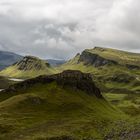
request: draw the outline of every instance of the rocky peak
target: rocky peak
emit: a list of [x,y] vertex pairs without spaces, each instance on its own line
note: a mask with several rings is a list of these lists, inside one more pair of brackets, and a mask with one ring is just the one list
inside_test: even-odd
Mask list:
[[55,82],[60,86],[63,88],[71,88],[80,90],[85,92],[90,95],[94,95],[99,98],[103,98],[100,92],[100,91],[95,85],[90,74],[86,73],[83,73],[79,71],[75,70],[67,70],[61,73],[48,76],[40,76],[36,78],[27,80],[23,82],[16,84],[10,87],[6,90],[4,92],[18,91],[18,90],[20,91],[21,89],[24,90],[31,87],[33,85],[38,83],[45,84],[53,82]]
[[44,62],[45,65],[43,65],[42,61],[43,63],[43,60],[40,59],[36,57],[32,56],[25,56],[23,59],[15,64],[18,68],[20,70],[24,70],[25,71],[34,69],[35,70],[40,70],[46,68],[43,66],[47,65],[45,66],[49,66],[49,64],[48,63],[44,61]]
[[[91,53],[91,52],[85,50],[85,52],[84,50],[80,56],[78,63],[81,62],[82,62],[86,65],[90,64],[88,65],[94,65],[96,67],[107,65],[116,64],[118,63],[115,61],[104,58],[95,53]],[[103,48],[98,48],[101,49]]]

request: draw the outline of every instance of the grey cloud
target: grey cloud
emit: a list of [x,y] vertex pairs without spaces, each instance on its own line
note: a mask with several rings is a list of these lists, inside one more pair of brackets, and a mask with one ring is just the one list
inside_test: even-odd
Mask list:
[[[9,0],[0,0],[0,7],[2,7],[2,10],[0,10],[0,50],[6,50],[11,51],[22,54],[29,55],[36,55],[45,58],[68,59],[75,55],[78,52],[80,52],[84,49],[88,48],[92,48],[95,46],[111,47],[131,51],[140,52],[140,42],[139,38],[140,34],[139,23],[140,25],[140,9],[139,11],[140,1],[138,0],[122,0],[110,0],[106,1],[100,0],[79,0],[75,1],[63,0],[61,2],[56,0],[29,0],[28,2],[13,0],[9,3]],[[5,8],[6,5],[9,8]]]

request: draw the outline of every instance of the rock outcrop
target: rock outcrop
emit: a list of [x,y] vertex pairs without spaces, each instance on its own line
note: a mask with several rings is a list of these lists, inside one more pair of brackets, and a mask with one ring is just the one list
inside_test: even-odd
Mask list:
[[91,53],[87,51],[83,51],[81,55],[80,56],[78,63],[82,62],[86,65],[90,64],[91,65],[96,66],[94,67],[98,67],[106,65],[117,64],[117,62],[112,60],[107,59],[102,57],[97,54]]
[[[36,57],[30,56],[25,56],[23,59],[15,64],[13,64],[17,66],[19,70],[27,71],[28,70],[33,70],[31,69],[36,70],[41,70],[45,68],[44,66],[47,65],[45,66],[48,67],[49,65],[50,64],[46,62],[48,61],[44,61]],[[43,65],[42,62],[45,64],[46,65]]]
[[40,76],[36,78],[27,80],[25,81],[11,86],[7,89],[3,91],[7,93],[12,92],[23,90],[25,90],[38,83],[43,84],[48,84],[52,82],[56,82],[57,84],[63,88],[71,87],[69,88],[71,88],[80,90],[85,92],[90,95],[94,95],[99,98],[102,98],[102,96],[100,92],[99,88],[96,87],[94,83],[90,74],[83,73],[79,71],[73,70],[67,70],[61,73],[48,76]]

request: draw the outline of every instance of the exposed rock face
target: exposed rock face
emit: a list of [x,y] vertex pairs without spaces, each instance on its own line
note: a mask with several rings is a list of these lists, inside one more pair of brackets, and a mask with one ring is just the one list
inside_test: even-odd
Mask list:
[[[44,61],[36,57],[31,56],[27,56],[25,57],[20,61],[15,64],[16,65],[17,65],[19,70],[21,70],[25,71],[35,69],[35,70],[39,70],[44,69],[44,66],[42,65],[42,61]],[[50,66],[49,65],[47,62],[43,62],[46,63],[46,66]]]
[[60,86],[62,86],[64,88],[69,87],[75,89],[81,90],[85,92],[90,95],[94,95],[99,98],[102,98],[102,96],[99,89],[97,88],[92,80],[92,78],[90,74],[83,73],[79,71],[71,70],[67,70],[63,72],[58,74],[47,76],[40,76],[36,78],[27,80],[23,82],[16,84],[10,87],[4,91],[2,92],[12,92],[20,90],[24,90],[30,87],[35,84],[39,83],[44,84],[48,83],[55,82]]
[[85,65],[89,65],[87,64],[94,65],[96,67],[107,65],[113,64],[117,64],[117,62],[115,61],[106,59],[102,57],[97,54],[95,54],[85,51],[84,50],[80,56],[79,61],[80,62],[84,62]]

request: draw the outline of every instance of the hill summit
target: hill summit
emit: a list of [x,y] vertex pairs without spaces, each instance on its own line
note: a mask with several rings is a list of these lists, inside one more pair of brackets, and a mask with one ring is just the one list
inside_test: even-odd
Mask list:
[[17,68],[20,70],[25,70],[25,71],[34,69],[37,70],[44,70],[45,68],[50,66],[48,62],[46,61],[45,60],[43,64],[43,60],[40,59],[36,57],[32,56],[25,56],[22,60],[14,64],[15,65],[17,65]]
[[31,56],[26,56],[21,60],[8,67],[0,72],[0,75],[3,76],[9,77],[20,78],[30,78],[45,74],[51,74],[55,73],[55,71],[46,60],[43,60],[37,57]]
[[139,69],[140,67],[140,54],[138,53],[133,53],[120,50],[113,49],[109,48],[95,47],[92,49],[87,49],[83,51],[79,59],[79,63],[80,62],[84,61],[82,62],[89,64],[93,64],[95,66],[103,66],[107,64],[113,64],[117,65],[116,64],[120,65],[125,66],[130,69]]

